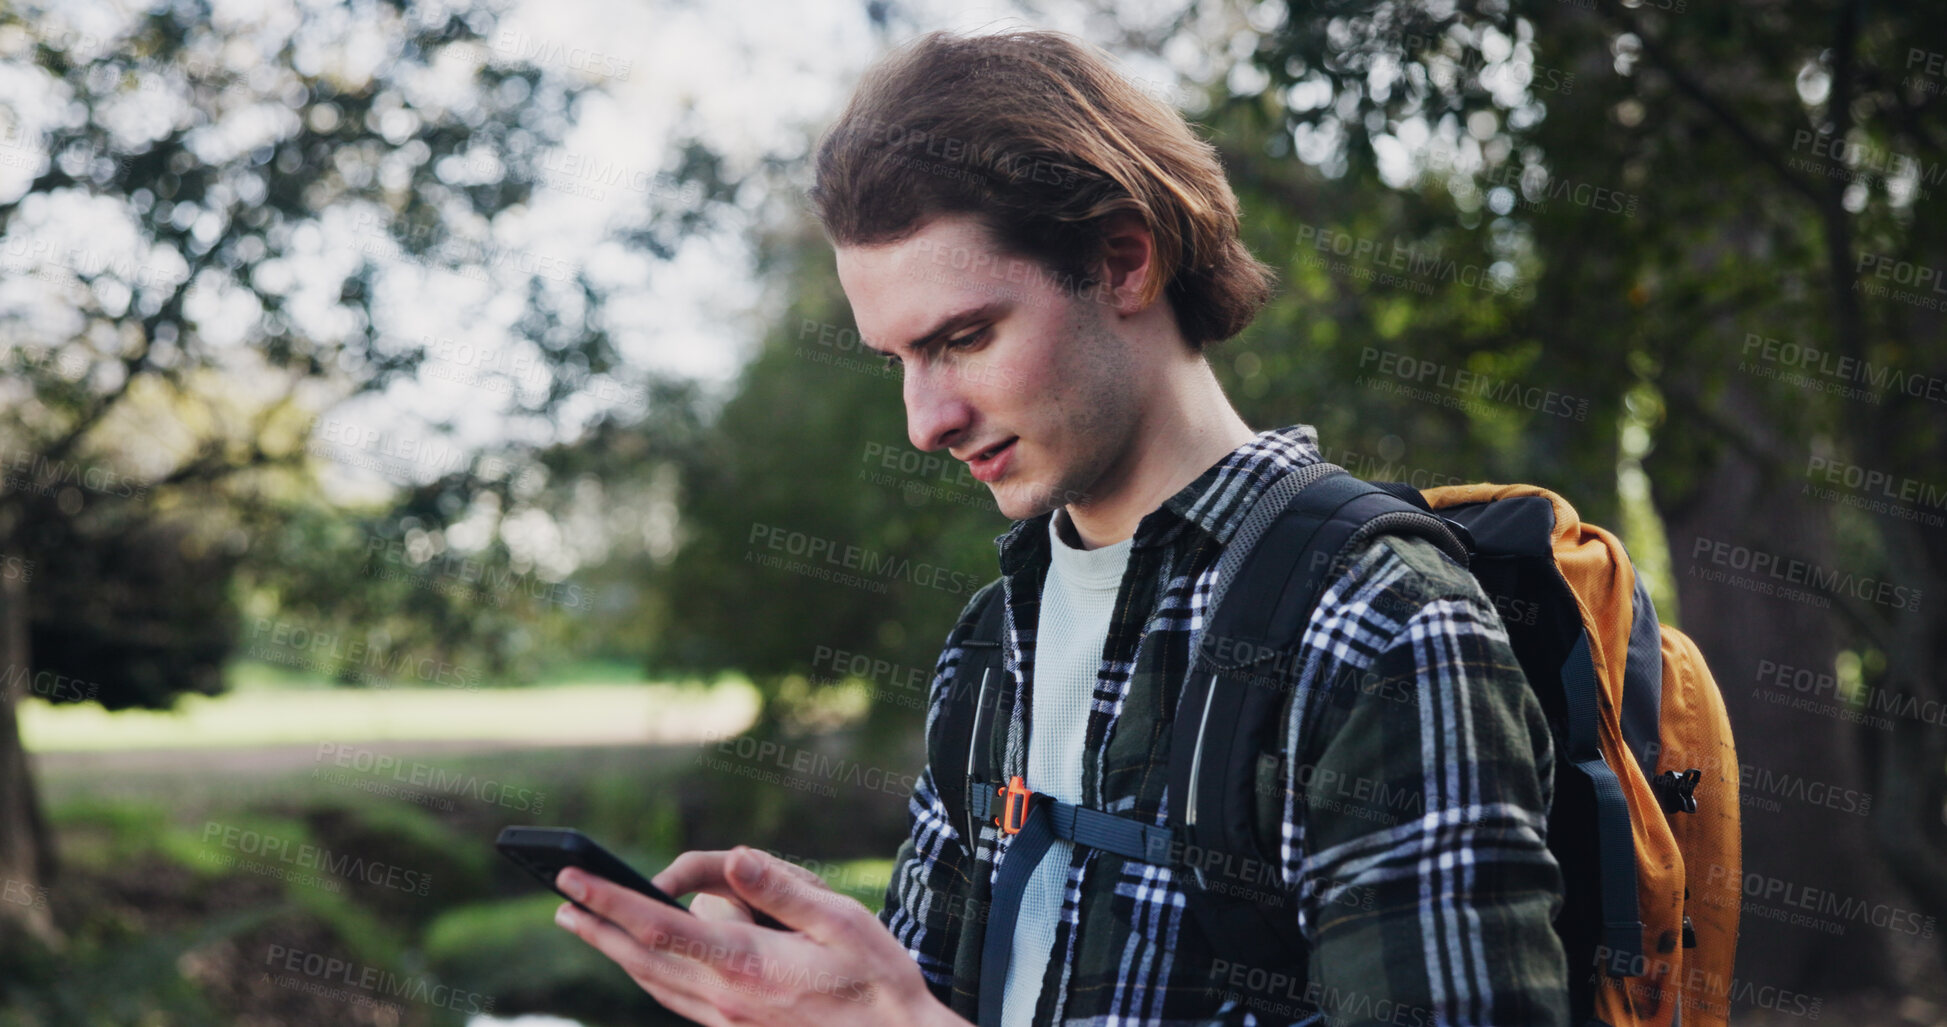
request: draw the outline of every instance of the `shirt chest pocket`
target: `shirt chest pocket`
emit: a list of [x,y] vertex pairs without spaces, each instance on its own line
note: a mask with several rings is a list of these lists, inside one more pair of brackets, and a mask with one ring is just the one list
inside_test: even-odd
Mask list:
[[1107,742],[1088,755],[1099,763],[1101,790],[1098,805],[1122,816],[1154,817],[1162,805],[1168,777],[1170,718],[1162,706],[1166,698],[1173,700],[1177,689],[1167,686],[1151,660],[1143,656],[1132,670],[1120,713],[1108,727]]

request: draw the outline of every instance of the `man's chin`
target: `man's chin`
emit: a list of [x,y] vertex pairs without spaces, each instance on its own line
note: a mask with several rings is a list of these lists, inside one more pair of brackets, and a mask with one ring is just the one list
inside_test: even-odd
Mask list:
[[989,484],[990,493],[994,498],[1001,514],[1010,520],[1022,520],[1029,519],[1054,509],[1061,504],[1055,496],[1055,491],[1037,483],[1004,481]]

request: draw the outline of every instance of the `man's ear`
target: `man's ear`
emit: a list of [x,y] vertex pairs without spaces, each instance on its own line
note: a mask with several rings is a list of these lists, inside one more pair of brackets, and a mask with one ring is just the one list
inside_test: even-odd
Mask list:
[[1143,309],[1142,295],[1150,278],[1157,274],[1154,238],[1143,218],[1133,211],[1119,211],[1104,218],[1100,272],[1102,279],[1098,289],[1099,298],[1115,307],[1120,313],[1133,314]]

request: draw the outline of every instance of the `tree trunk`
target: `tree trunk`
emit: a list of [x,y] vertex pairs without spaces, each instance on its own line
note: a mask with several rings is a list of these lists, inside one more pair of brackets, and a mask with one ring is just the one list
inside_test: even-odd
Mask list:
[[[1735,977],[1754,987],[1774,986],[1819,996],[1892,983],[1886,931],[1861,918],[1819,912],[1819,898],[1827,891],[1838,901],[1888,902],[1910,910],[1916,907],[1895,883],[1873,839],[1874,821],[1885,815],[1875,795],[1868,816],[1844,809],[1861,805],[1855,798],[1838,800],[1839,809],[1814,800],[1849,789],[1862,796],[1873,792],[1872,777],[1854,724],[1765,699],[1782,689],[1760,669],[1783,666],[1831,675],[1846,623],[1835,601],[1830,608],[1744,589],[1707,576],[1740,572],[1711,558],[1708,546],[1721,542],[1762,553],[1834,567],[1829,512],[1801,493],[1802,481],[1762,466],[1762,457],[1728,444],[1694,495],[1660,511],[1666,524],[1684,631],[1696,640],[1722,690],[1733,726],[1741,772],[1744,894]],[[1744,382],[1732,381],[1717,408],[1724,418],[1753,432],[1752,442],[1776,454],[1781,448]],[[1781,920],[1799,912],[1843,925],[1843,932]],[[1783,583],[1747,566],[1742,577],[1783,587]]]
[[[1941,715],[1947,698],[1938,670],[1947,666],[1947,605],[1941,601],[1941,576],[1947,565],[1947,531],[1905,520],[1887,532],[1889,558],[1905,576],[1904,584],[1922,589],[1919,611],[1902,611],[1889,635],[1884,672],[1867,685],[1903,700],[1882,705],[1897,710],[1892,731],[1867,741],[1877,743],[1877,786],[1885,801],[1875,820],[1877,840],[1900,882],[1920,898],[1928,915],[1947,916],[1947,772],[1947,719]],[[1947,934],[1931,930],[1933,963],[1926,973],[1947,974]]]
[[28,938],[54,949],[64,948],[65,940],[54,921],[46,887],[55,873],[52,839],[43,817],[29,759],[21,741],[16,712],[33,677],[29,649],[27,598],[28,573],[0,573],[0,667],[6,672],[0,676],[0,953]]

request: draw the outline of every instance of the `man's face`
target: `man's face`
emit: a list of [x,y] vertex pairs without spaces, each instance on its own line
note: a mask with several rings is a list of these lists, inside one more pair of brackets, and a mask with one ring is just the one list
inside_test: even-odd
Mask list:
[[966,216],[944,216],[896,244],[836,249],[838,274],[864,342],[899,361],[910,441],[923,451],[947,448],[990,488],[1003,515],[1020,520],[1065,504],[1084,505],[1112,490],[1127,473],[1144,399],[1142,356],[1116,330],[1117,313],[1092,290],[1072,298],[1035,262],[998,253],[983,228]]

